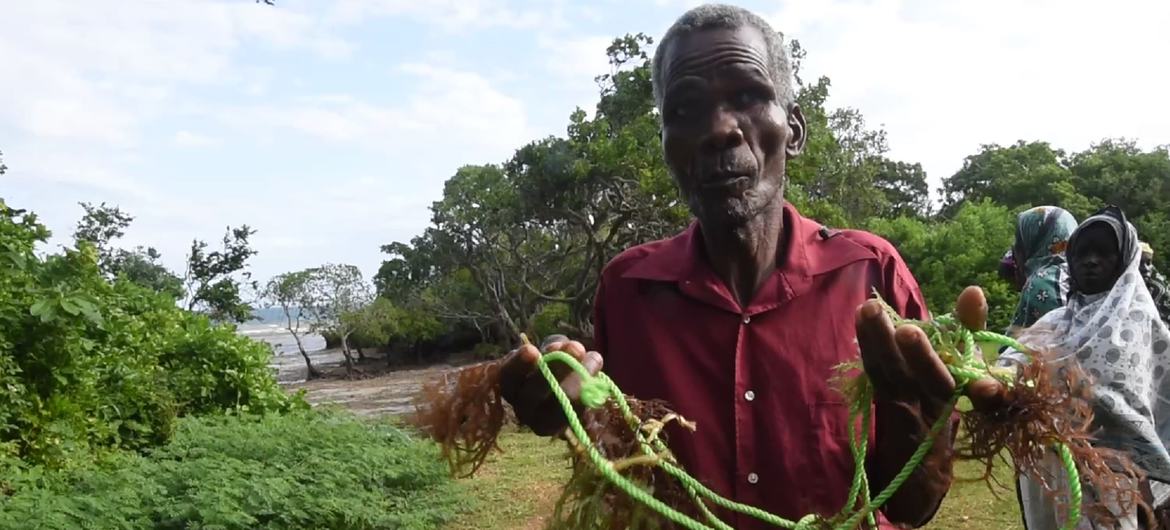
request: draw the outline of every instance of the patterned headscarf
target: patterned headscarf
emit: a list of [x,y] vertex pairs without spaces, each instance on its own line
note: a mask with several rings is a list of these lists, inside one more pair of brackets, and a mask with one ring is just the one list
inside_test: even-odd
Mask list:
[[1077,226],[1075,218],[1066,210],[1052,206],[1039,206],[1020,213],[1017,220],[1015,243],[1012,250],[1013,257],[1022,282],[1021,297],[1011,324],[1013,328],[1027,328],[1045,314],[1063,305],[1068,291],[1068,278],[1065,251],[1070,236]]

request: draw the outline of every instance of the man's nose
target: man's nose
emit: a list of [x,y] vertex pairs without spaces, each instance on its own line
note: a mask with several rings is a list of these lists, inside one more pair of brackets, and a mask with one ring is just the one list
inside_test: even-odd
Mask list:
[[738,116],[725,105],[717,105],[713,111],[710,123],[710,128],[703,142],[703,148],[709,152],[718,152],[741,145],[744,141],[744,135],[739,123]]

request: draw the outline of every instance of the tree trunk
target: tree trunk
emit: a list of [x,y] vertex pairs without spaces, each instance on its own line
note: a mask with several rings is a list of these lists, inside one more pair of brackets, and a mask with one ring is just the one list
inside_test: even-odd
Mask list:
[[293,336],[298,348],[299,352],[304,359],[307,371],[306,375],[306,379],[313,379],[321,375],[317,369],[313,367],[311,360],[303,345],[303,343],[299,335],[290,329],[290,333]]
[[352,375],[353,369],[353,358],[347,342],[348,334],[341,334],[342,352],[345,359],[346,373],[347,377]]
[[366,357],[360,346],[355,346],[354,350],[355,349],[357,353],[358,357],[358,361],[361,362],[366,361]]

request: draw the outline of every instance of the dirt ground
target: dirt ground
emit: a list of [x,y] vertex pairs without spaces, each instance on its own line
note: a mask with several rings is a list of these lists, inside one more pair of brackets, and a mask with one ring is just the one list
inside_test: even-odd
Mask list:
[[312,405],[331,404],[342,406],[362,416],[391,416],[413,411],[413,399],[424,383],[445,373],[473,362],[465,355],[452,356],[447,363],[418,367],[387,367],[379,354],[369,354],[366,361],[357,365],[353,375],[347,377],[343,364],[331,363],[318,365],[324,376],[316,379],[283,384],[290,391],[305,390],[307,399]]
[[306,390],[306,398],[312,405],[333,404],[343,406],[360,415],[369,416],[398,415],[413,410],[412,401],[424,382],[454,368],[450,364],[412,369],[406,369],[353,379],[348,379],[341,377],[329,377],[286,385],[288,389],[294,391],[302,389]]

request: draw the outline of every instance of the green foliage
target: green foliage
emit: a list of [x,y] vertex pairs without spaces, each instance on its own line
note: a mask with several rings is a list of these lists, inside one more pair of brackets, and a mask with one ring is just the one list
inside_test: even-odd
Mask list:
[[78,223],[74,233],[75,242],[88,242],[94,246],[99,256],[99,266],[104,273],[115,275],[112,269],[115,254],[117,249],[110,247],[113,240],[121,238],[124,234],[124,230],[132,223],[133,217],[114,206],[107,206],[104,202],[96,206],[86,202],[80,203],[85,213]]
[[387,345],[392,337],[398,336],[398,321],[401,310],[394,306],[393,302],[386,298],[379,297],[361,309],[343,314],[342,318],[346,321],[346,326],[353,331],[350,341],[355,347],[378,347]]
[[431,529],[454,516],[460,497],[433,445],[422,442],[389,425],[365,423],[350,416],[307,411],[278,416],[217,416],[183,419],[173,442],[144,456],[131,453],[115,454],[105,461],[64,472],[16,465],[3,475],[12,494],[0,499],[0,527],[6,528],[245,529]]
[[98,250],[87,240],[61,254],[38,257],[32,248],[50,235],[33,215],[12,209],[0,201],[0,330],[0,448],[33,462],[63,467],[99,448],[144,448],[165,442],[173,433],[175,418],[186,414],[226,410],[283,411],[301,402],[287,397],[276,384],[267,367],[270,351],[266,346],[235,334],[231,328],[215,327],[206,318],[178,309],[173,298],[124,280],[109,282],[100,271]]
[[242,289],[251,284],[246,270],[247,260],[256,253],[248,243],[248,238],[256,232],[246,226],[234,229],[229,227],[224,237],[222,250],[208,252],[206,242],[194,240],[189,254],[185,277],[181,279],[159,263],[161,256],[154,248],[139,247],[131,251],[114,247],[112,243],[124,235],[124,231],[135,219],[115,206],[97,205],[81,202],[85,213],[75,229],[74,238],[78,244],[87,243],[96,248],[99,269],[109,278],[121,278],[183,301],[188,310],[198,310],[218,321],[243,322],[249,320],[252,308],[243,301]]
[[496,344],[486,343],[479,343],[473,348],[472,353],[474,359],[493,359],[502,357],[506,353],[503,348]]
[[246,225],[237,228],[227,227],[219,250],[208,251],[208,244],[200,240],[193,240],[187,259],[187,269],[183,280],[185,291],[184,306],[190,311],[203,312],[217,322],[246,322],[251,318],[252,307],[243,301],[243,287],[259,288],[252,280],[247,268],[247,261],[258,252],[250,247],[249,238],[257,232]]
[[183,281],[159,263],[161,256],[154,248],[146,247],[139,247],[131,251],[119,249],[113,255],[110,270],[114,275],[136,284],[166,295],[177,300],[183,296]]
[[553,334],[565,332],[564,323],[569,321],[571,309],[567,304],[559,303],[551,303],[543,306],[534,318],[533,329],[533,337],[546,337]]
[[1140,237],[1156,248],[1155,262],[1158,267],[1170,266],[1170,234],[1166,230],[1170,204],[1170,154],[1165,146],[1143,152],[1134,142],[1122,139],[1106,139],[1085,151],[1070,154],[1053,148],[1045,142],[1020,142],[1008,147],[985,145],[980,152],[967,158],[962,169],[944,181],[944,216],[950,216],[968,202],[989,199],[1017,212],[1028,207],[1040,205],[1055,205],[1065,208],[1080,220],[1108,203],[1122,207],[1138,229]]
[[271,306],[281,308],[285,318],[283,326],[293,337],[299,351],[306,363],[307,375],[311,378],[317,376],[318,372],[313,366],[310,358],[303,345],[303,337],[311,331],[312,320],[301,307],[306,301],[309,295],[308,285],[310,277],[308,270],[281,274],[271,279],[265,286],[260,294],[260,298]]
[[998,263],[1004,251],[1011,246],[1015,232],[1013,211],[985,200],[963,205],[952,219],[932,223],[921,219],[904,217],[891,220],[875,219],[867,226],[870,230],[885,237],[895,245],[919,283],[930,310],[934,313],[944,313],[953,310],[956,298],[964,287],[976,284],[984,289],[989,303],[989,329],[1005,329],[1013,314],[1018,296],[1009,285],[997,277]]

